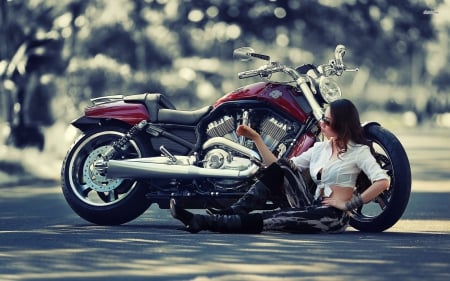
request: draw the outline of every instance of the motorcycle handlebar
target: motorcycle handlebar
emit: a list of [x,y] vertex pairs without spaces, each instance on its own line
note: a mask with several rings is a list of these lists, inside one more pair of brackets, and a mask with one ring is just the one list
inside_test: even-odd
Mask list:
[[250,77],[259,76],[267,77],[271,74],[277,72],[283,72],[287,74],[292,77],[299,87],[300,87],[313,110],[313,113],[318,121],[321,117],[323,112],[319,104],[315,100],[314,95],[308,85],[309,80],[304,75],[300,75],[296,70],[286,66],[277,64],[278,63],[273,63],[270,65],[268,65],[261,69],[245,71],[238,74],[238,77],[241,79]]
[[264,77],[268,77],[270,74],[278,72],[282,72],[284,71],[286,67],[284,66],[278,65],[277,63],[273,63],[275,64],[265,66],[265,67],[258,69],[245,71],[238,73],[238,77],[241,79],[258,76]]
[[[319,66],[319,72],[323,73],[325,76],[329,76],[333,75],[340,76],[345,71],[358,71],[358,68],[349,68],[344,64],[343,59],[346,52],[346,47],[343,45],[337,45],[335,50],[334,59],[335,60],[331,60],[329,64]],[[288,74],[295,79],[298,74],[295,74],[289,67],[280,65],[276,62],[272,62],[262,68],[254,70],[250,70],[238,73],[238,78],[243,79],[258,76],[267,77],[271,74],[277,72],[284,72]],[[251,55],[265,56],[252,53]]]
[[259,72],[259,70],[250,70],[246,71],[238,73],[238,77],[239,79],[243,79],[252,77],[260,75]]

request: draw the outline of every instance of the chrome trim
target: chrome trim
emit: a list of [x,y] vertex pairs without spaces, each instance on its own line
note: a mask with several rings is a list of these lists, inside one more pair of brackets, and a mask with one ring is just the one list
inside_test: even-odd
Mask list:
[[102,97],[92,98],[91,101],[94,105],[96,105],[109,102],[118,101],[123,100],[124,96],[125,95],[115,95],[111,96],[106,96]]
[[197,162],[195,156],[176,156],[176,163],[167,157],[155,157],[139,158],[124,160],[109,160],[106,164],[103,160],[95,163],[95,167],[105,173],[108,178],[193,178],[204,177],[238,179],[239,178],[248,178],[254,176],[260,168],[261,158],[258,153],[244,146],[222,137],[216,137],[210,139],[204,143],[203,148],[205,150],[217,147],[227,148],[250,158],[253,163],[243,170],[218,169],[204,168],[193,165]]

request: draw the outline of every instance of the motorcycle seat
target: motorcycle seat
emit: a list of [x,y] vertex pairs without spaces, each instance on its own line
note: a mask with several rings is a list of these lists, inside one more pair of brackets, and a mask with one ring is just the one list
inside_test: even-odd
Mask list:
[[176,109],[176,108],[170,101],[167,97],[159,93],[143,93],[145,94],[141,94],[131,95],[123,97],[124,102],[129,103],[140,103],[144,104],[147,108],[151,116],[153,117],[153,113],[157,113],[158,108],[163,108]]
[[208,106],[192,111],[185,111],[169,109],[159,109],[158,120],[159,122],[176,123],[186,125],[193,125],[197,124],[202,117],[208,113],[209,113],[213,106]]
[[141,103],[145,105],[149,113],[150,119],[153,122],[159,122],[176,123],[186,125],[193,125],[197,123],[200,119],[212,109],[212,106],[208,106],[192,111],[187,111],[177,110],[175,106],[171,103],[167,97],[159,93],[144,93],[146,94],[141,94],[126,96],[123,98],[124,102],[129,103]]

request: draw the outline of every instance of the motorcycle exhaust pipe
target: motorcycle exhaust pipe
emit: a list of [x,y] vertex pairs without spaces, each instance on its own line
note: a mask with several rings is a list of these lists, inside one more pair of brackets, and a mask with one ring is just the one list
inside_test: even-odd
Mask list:
[[[200,177],[221,178],[235,179],[240,178],[248,178],[254,176],[259,169],[258,165],[254,163],[250,165],[246,168],[241,170],[233,169],[218,169],[204,168],[191,165],[195,160],[191,159],[187,156],[175,157],[167,152],[171,157],[160,157],[140,158],[124,160],[100,160],[95,163],[95,167],[100,173],[105,174],[109,178],[177,178],[192,179]],[[241,154],[245,155],[256,162],[261,164],[261,158],[255,151],[222,137],[216,137],[210,139],[203,144],[203,151],[215,147],[225,147]]]
[[[219,169],[203,168],[190,165],[164,164],[145,162],[145,158],[139,158],[141,159],[119,160],[109,160],[108,162],[102,163],[97,162],[95,167],[99,170],[103,168],[108,178],[175,178],[192,179],[200,177],[221,178],[235,179],[238,178],[248,178],[254,176],[260,167],[255,164],[250,165],[247,169],[243,170]],[[102,164],[107,165],[102,167]]]

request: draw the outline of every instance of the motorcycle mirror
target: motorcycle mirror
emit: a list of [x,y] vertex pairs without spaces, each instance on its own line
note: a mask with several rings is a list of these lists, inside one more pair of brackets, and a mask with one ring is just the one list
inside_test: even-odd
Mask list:
[[237,58],[243,61],[248,61],[252,59],[253,57],[265,60],[270,61],[270,57],[269,56],[256,53],[255,52],[253,48],[249,47],[240,47],[242,48],[235,49],[233,52],[233,57]]
[[233,53],[233,57],[239,59],[243,61],[248,61],[252,59],[252,58],[251,54],[255,52],[251,47],[240,47],[242,48],[235,49]]
[[344,56],[346,52],[346,47],[343,45],[337,45],[335,51],[335,59],[341,63],[342,65],[342,61]]

